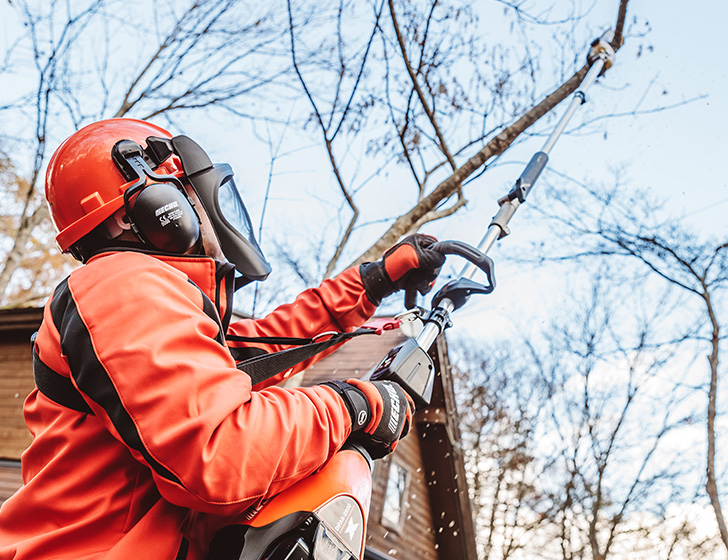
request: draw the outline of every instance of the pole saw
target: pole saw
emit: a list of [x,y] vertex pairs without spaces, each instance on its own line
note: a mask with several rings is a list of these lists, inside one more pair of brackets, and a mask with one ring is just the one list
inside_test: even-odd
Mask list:
[[[366,450],[355,444],[347,444],[319,471],[294,485],[245,515],[239,523],[222,528],[212,541],[208,558],[212,560],[355,560],[364,558],[366,526],[371,496],[373,462]],[[397,316],[403,321],[421,321],[423,325],[418,335],[390,351],[363,379],[370,380],[389,380],[399,383],[414,400],[418,410],[429,406],[435,378],[434,364],[427,352],[438,336],[451,325],[450,314],[465,304],[471,295],[492,293],[496,285],[493,260],[486,255],[494,243],[510,233],[508,224],[518,208],[524,202],[547,163],[549,154],[578,107],[586,101],[586,92],[600,74],[613,65],[615,53],[610,44],[613,35],[610,29],[592,43],[587,58],[590,67],[560,120],[540,151],[535,153],[508,194],[498,201],[499,208],[477,248],[459,241],[444,241],[433,244],[431,248],[445,255],[458,255],[468,261],[457,279],[450,281],[433,296],[430,313],[418,308]],[[478,283],[472,279],[479,269],[485,273],[487,284]],[[405,304],[408,309],[413,308],[412,294],[407,294]]]

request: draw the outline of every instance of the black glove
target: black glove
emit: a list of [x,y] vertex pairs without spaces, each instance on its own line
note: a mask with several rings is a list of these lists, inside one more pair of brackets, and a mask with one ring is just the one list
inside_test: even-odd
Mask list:
[[414,402],[398,384],[391,381],[368,382],[349,378],[346,382],[335,381],[323,383],[335,390],[344,401],[350,413],[352,424],[352,431],[348,441],[362,445],[374,459],[382,458],[395,450],[398,441],[408,433],[415,408]]
[[437,241],[434,237],[421,234],[415,234],[407,237],[401,242],[389,249],[379,261],[371,263],[365,263],[360,266],[360,272],[367,295],[372,303],[379,305],[383,299],[398,290],[407,290],[406,307],[410,310],[416,303],[415,290],[424,295],[430,291],[445,260],[445,255],[431,249],[430,246]]

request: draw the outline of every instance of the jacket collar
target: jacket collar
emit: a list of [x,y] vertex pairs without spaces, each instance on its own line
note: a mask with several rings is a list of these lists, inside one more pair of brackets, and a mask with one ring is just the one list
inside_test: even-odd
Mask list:
[[231,263],[214,260],[210,257],[199,255],[182,255],[156,252],[144,250],[124,248],[120,247],[111,249],[93,256],[87,263],[113,252],[132,251],[148,255],[184,273],[215,305],[225,331],[227,330],[232,315],[233,307],[235,268]]

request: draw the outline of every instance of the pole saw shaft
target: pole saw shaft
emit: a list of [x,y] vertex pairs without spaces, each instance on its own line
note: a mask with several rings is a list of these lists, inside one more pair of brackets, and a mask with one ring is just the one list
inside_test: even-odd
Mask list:
[[[609,43],[613,35],[612,30],[608,30],[598,39],[593,42],[587,59],[591,65],[578,90],[574,93],[566,110],[540,151],[534,154],[509,194],[498,201],[500,207],[490,224],[486,233],[476,248],[486,255],[496,241],[509,234],[508,224],[519,206],[523,203],[548,161],[548,156],[556,142],[563,133],[569,121],[579,106],[586,102],[586,92],[603,71],[611,67],[614,57],[614,51]],[[455,308],[454,302],[446,296],[437,303],[437,320],[428,320],[423,329],[416,339],[417,344],[427,350],[449,322],[449,315]],[[460,279],[471,280],[480,268],[469,262],[460,273]]]
[[[435,371],[433,363],[427,352],[439,334],[450,325],[450,313],[464,304],[472,294],[490,294],[495,289],[495,278],[493,264],[487,253],[496,241],[509,234],[508,224],[518,207],[523,203],[548,161],[548,155],[578,107],[586,100],[586,92],[603,70],[611,66],[614,52],[608,41],[612,39],[610,30],[601,37],[593,42],[587,58],[590,67],[566,110],[541,150],[534,155],[521,174],[512,190],[498,202],[500,208],[492,220],[485,235],[476,249],[458,241],[445,241],[434,243],[430,248],[444,254],[456,254],[469,261],[462,271],[460,277],[447,283],[433,297],[431,310],[419,335],[392,349],[378,365],[363,378],[367,380],[391,380],[401,385],[413,399],[419,410],[429,404],[434,384]],[[471,279],[479,268],[488,278],[488,285],[479,284]]]

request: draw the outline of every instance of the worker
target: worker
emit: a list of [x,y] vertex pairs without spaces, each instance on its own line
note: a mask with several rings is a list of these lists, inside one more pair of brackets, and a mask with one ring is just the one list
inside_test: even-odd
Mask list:
[[219,521],[237,518],[324,466],[346,441],[355,439],[377,458],[390,453],[409,428],[414,404],[396,383],[352,380],[298,388],[277,387],[286,375],[305,369],[314,358],[253,387],[250,377],[235,364],[245,358],[282,349],[282,345],[230,342],[227,337],[311,337],[330,331],[350,331],[369,319],[383,298],[400,289],[429,291],[445,257],[429,248],[435,238],[418,234],[405,238],[378,261],[350,268],[262,318],[231,321],[235,288],[267,278],[271,269],[256,240],[229,164],[213,164],[203,149],[187,136],[174,136],[152,123],[130,119],[111,119],[92,124],[71,135],[51,157],[46,176],[46,197],[58,232],[58,247],[84,263],[57,286],[45,306],[44,318],[33,344],[36,386],[24,403],[25,419],[34,439],[22,457],[23,486],[0,508],[0,559],[202,559]]

